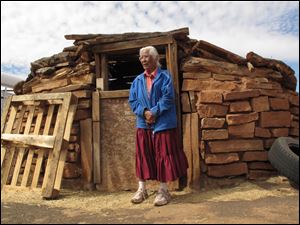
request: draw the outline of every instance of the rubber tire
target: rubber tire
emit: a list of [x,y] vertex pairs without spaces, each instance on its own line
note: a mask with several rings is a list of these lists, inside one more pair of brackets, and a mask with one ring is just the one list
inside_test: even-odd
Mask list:
[[[279,173],[293,181],[297,184],[299,185],[299,138],[298,140],[293,138],[287,137],[279,137],[281,138],[277,138],[273,144],[268,152],[268,156],[269,160],[274,168],[276,168],[279,172]],[[298,150],[297,154],[293,152],[290,148],[290,146],[298,148]]]

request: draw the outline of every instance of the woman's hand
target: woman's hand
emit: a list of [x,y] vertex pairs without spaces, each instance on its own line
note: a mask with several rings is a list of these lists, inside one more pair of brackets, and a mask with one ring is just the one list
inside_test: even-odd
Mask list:
[[150,112],[152,111],[146,110],[145,109],[144,116],[146,120],[146,123],[151,124],[155,123],[155,116]]

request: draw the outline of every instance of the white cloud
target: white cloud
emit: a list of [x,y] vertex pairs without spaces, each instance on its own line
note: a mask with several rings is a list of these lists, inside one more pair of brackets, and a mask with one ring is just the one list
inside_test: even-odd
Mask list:
[[79,33],[83,34],[90,33],[113,33],[166,31],[183,27],[189,27],[191,38],[202,39],[246,57],[246,52],[253,51],[265,57],[297,62],[299,61],[299,2],[293,2],[9,2],[1,1],[1,64],[15,64],[29,67],[31,62],[43,57],[50,56],[61,51],[65,47],[72,45],[72,41],[68,41],[63,38],[65,34]]

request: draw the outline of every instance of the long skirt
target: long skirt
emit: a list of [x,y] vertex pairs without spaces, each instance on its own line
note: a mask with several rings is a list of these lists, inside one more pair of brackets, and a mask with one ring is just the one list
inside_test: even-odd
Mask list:
[[177,128],[157,132],[153,134],[153,130],[147,129],[138,128],[136,134],[136,175],[139,179],[144,180],[156,180],[162,182],[166,182],[173,181],[182,176],[186,176],[187,172],[188,164],[187,159],[184,153],[179,141],[179,137]]

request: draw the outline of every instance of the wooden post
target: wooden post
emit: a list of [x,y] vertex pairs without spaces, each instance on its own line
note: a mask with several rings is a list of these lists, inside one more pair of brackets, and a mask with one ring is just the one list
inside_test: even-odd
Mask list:
[[191,135],[190,137],[191,141],[191,145],[193,166],[192,171],[193,169],[192,176],[192,187],[196,189],[199,189],[200,187],[200,163],[199,144],[199,125],[198,114],[196,113],[192,113],[191,116]]
[[92,151],[93,153],[92,147],[93,149],[92,140],[92,119],[85,119],[87,120],[82,120],[80,121],[81,139],[81,154],[82,172],[83,178],[86,183],[87,184],[92,183],[92,167],[93,169],[92,162]]
[[92,97],[92,110],[93,130],[93,175],[94,183],[96,184],[100,184],[101,182],[101,151],[100,124],[100,112],[101,108],[100,101],[100,95],[99,91],[94,91]]
[[108,90],[108,71],[107,58],[106,54],[101,54],[101,78],[103,78],[103,84],[104,82],[103,86],[104,90]]
[[96,72],[96,78],[100,78],[101,76],[101,64],[100,55],[97,53],[95,53],[95,58]]
[[169,44],[168,44],[167,48],[166,57],[168,69],[170,72],[172,76],[174,85],[175,93],[176,108],[177,114],[177,122],[180,140],[180,141],[182,145],[182,140],[181,121],[181,113],[180,94],[179,79],[178,70],[177,51],[177,44],[175,40],[173,40],[173,43]]
[[190,188],[192,184],[193,170],[192,150],[191,135],[191,114],[183,114],[183,132],[182,130],[183,136],[183,148],[185,155],[186,155],[189,167],[187,171],[187,184]]

